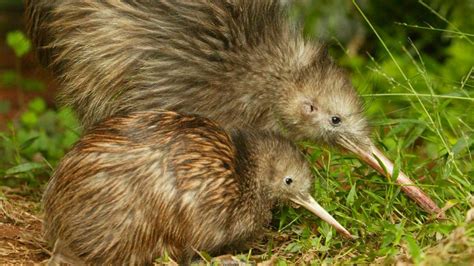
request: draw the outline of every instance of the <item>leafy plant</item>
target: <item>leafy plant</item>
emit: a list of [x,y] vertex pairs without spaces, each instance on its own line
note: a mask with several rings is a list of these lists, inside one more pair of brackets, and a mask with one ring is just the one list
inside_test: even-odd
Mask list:
[[31,43],[29,39],[20,31],[13,31],[8,33],[7,32],[6,41],[7,45],[14,50],[15,54],[18,58],[20,58],[27,54],[31,49]]
[[21,70],[21,59],[27,55],[31,50],[32,47],[31,42],[21,31],[12,31],[7,33],[6,39],[6,43],[8,47],[12,49],[17,59],[15,63],[15,69],[9,70],[4,71],[0,73],[0,85],[3,85],[7,87],[16,87],[26,91],[41,91],[45,88],[43,83],[39,81],[34,79],[30,79],[23,76]]
[[0,180],[0,184],[13,185],[26,181],[31,185],[37,186],[47,180],[52,170],[58,161],[64,154],[67,149],[78,139],[79,133],[78,129],[79,127],[78,122],[73,115],[70,109],[65,108],[55,111],[47,108],[45,102],[40,98],[35,98],[28,103],[28,108],[21,116],[19,120],[8,124],[8,132],[0,132],[0,158],[4,158],[0,163],[0,176],[5,176]]

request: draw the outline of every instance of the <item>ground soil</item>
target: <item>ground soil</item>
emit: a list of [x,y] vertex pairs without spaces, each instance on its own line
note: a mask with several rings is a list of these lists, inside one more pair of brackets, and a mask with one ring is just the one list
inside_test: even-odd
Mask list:
[[0,265],[38,264],[45,263],[49,256],[46,243],[42,239],[41,229],[42,225],[42,221],[39,215],[39,206],[37,193],[28,195],[24,192],[31,193],[22,189],[14,189],[6,187],[0,187]]

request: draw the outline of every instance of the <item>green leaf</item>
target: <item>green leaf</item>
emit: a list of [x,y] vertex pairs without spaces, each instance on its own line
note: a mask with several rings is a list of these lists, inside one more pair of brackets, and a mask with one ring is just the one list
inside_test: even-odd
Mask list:
[[415,143],[416,140],[421,137],[423,132],[425,131],[426,127],[424,124],[418,124],[420,125],[413,126],[410,132],[410,133],[404,142],[404,147],[402,148],[406,149],[408,148]]
[[[71,129],[75,129],[79,127],[79,123],[74,114],[74,113],[71,108],[62,108],[58,111],[57,115],[61,125],[67,128]],[[78,136],[80,135],[79,132],[76,132]]]
[[357,197],[356,192],[356,184],[354,184],[351,188],[351,190],[350,190],[346,199],[346,204],[350,206],[352,206],[354,202]]
[[22,123],[26,125],[31,127],[36,125],[38,122],[38,117],[35,112],[29,111],[27,111],[21,115],[21,119]]
[[291,253],[296,253],[300,251],[302,247],[301,244],[300,244],[296,242],[292,242],[294,243],[290,243],[285,249],[285,251],[287,251]]
[[14,31],[7,33],[7,36],[6,40],[9,47],[13,49],[17,57],[21,58],[23,56],[28,53],[31,49],[31,43],[29,39],[20,31]]
[[405,240],[407,243],[408,250],[415,264],[419,264],[422,258],[422,253],[421,249],[415,240],[411,235],[406,235],[405,238]]
[[474,143],[474,139],[470,137],[463,137],[459,138],[452,148],[452,153],[453,151],[454,155],[458,155],[460,152],[469,147]]
[[8,175],[12,175],[20,173],[29,172],[33,170],[43,168],[44,166],[45,165],[38,163],[31,162],[27,163],[24,163],[13,167],[6,170],[5,174]]
[[29,110],[30,110],[37,114],[43,113],[46,109],[46,104],[44,100],[38,97],[29,102],[28,106]]
[[27,148],[31,146],[36,140],[37,138],[38,140],[38,136],[34,136],[30,138],[25,141],[21,144],[20,149],[22,149],[22,150]]
[[279,225],[278,229],[280,230],[286,225],[288,218],[289,214],[288,213],[288,208],[283,206],[281,206],[280,209],[279,221]]
[[397,180],[400,170],[400,166],[401,162],[400,156],[397,155],[396,160],[395,158],[393,170],[391,174],[392,181],[393,180]]
[[64,135],[61,141],[61,145],[66,148],[71,147],[79,138],[77,134],[78,133],[73,132],[69,130],[65,131]]

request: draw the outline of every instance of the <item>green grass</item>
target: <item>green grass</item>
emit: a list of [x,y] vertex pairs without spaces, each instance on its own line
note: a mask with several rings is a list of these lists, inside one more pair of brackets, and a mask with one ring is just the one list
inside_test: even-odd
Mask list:
[[[451,43],[445,47],[445,59],[439,60],[419,49],[418,43],[402,37],[397,43],[370,19],[354,0],[353,6],[378,46],[377,55],[350,55],[343,50],[336,51],[340,64],[351,70],[354,84],[359,90],[367,103],[367,114],[372,121],[374,142],[407,174],[445,210],[447,219],[441,221],[429,216],[403,194],[397,185],[359,162],[355,157],[305,143],[301,145],[312,150],[309,159],[313,162],[315,178],[314,197],[352,233],[359,237],[352,241],[344,239],[329,226],[302,209],[282,207],[275,211],[274,220],[264,242],[256,244],[254,250],[236,256],[244,260],[271,260],[278,265],[299,263],[324,264],[389,264],[399,262],[430,265],[468,265],[474,263],[474,223],[470,217],[474,216],[473,184],[474,90],[474,34],[464,29],[457,18],[452,21],[424,2],[419,3],[436,19],[445,24],[446,28],[435,28],[429,25],[398,23],[394,25],[406,31],[414,29],[424,34],[435,32],[442,33]],[[42,186],[58,161],[78,136],[78,124],[69,111],[47,109],[38,98],[30,103],[20,118],[9,123],[8,129],[0,133],[0,184],[11,186]],[[204,252],[202,257],[211,260]]]

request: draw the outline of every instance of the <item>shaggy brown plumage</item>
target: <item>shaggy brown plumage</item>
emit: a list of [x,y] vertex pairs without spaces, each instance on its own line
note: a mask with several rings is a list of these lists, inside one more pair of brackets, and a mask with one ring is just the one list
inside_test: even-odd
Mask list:
[[239,248],[247,242],[258,238],[263,228],[271,220],[271,208],[277,203],[292,200],[308,208],[329,222],[347,237],[351,235],[325,213],[318,213],[309,192],[313,184],[308,165],[296,147],[285,139],[271,133],[235,131],[230,135],[211,121],[200,117],[158,111],[154,112],[140,112],[107,120],[89,131],[61,161],[44,194],[45,219],[44,224],[46,238],[54,247],[52,263],[62,262],[107,265],[131,264],[142,265],[167,252],[173,258],[183,263],[188,262],[199,251],[207,251],[215,254],[225,247]]
[[[118,113],[159,108],[187,113],[194,113],[213,119],[226,128],[248,127],[282,132],[289,138],[299,140],[312,140],[340,146],[353,152],[383,174],[392,174],[394,165],[373,146],[358,95],[341,69],[337,67],[319,43],[303,39],[300,27],[291,24],[280,1],[220,0],[98,1],[26,0],[29,33],[42,59],[60,78],[62,86],[61,99],[74,108],[86,128],[103,119]],[[427,196],[401,171],[397,179],[405,192],[429,212],[439,212],[437,205]]]
[[174,1],[135,1],[130,3],[118,1],[27,1],[29,32],[44,62],[50,65],[62,82],[61,99],[75,109],[86,128],[95,123],[118,112],[125,113],[132,110],[150,110],[157,108],[199,114],[217,121],[227,129],[245,126],[279,131],[283,128],[291,129],[288,134],[303,138],[333,140],[334,136],[327,127],[325,118],[315,122],[305,114],[313,107],[329,115],[341,115],[346,120],[339,130],[358,136],[367,134],[366,122],[361,115],[362,108],[356,93],[340,69],[330,59],[321,45],[303,40],[299,30],[290,25],[281,6],[275,1],[224,1],[220,0]]

